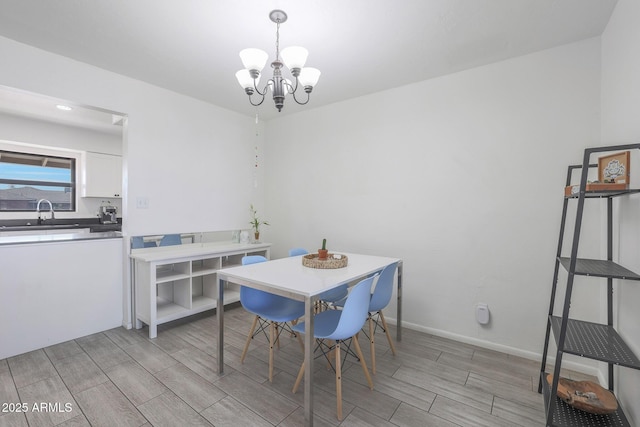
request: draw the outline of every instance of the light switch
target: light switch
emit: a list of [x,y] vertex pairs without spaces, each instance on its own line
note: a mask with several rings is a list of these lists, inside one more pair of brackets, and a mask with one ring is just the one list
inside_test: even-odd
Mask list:
[[136,208],[139,209],[148,209],[149,207],[149,198],[147,197],[137,197],[136,202]]

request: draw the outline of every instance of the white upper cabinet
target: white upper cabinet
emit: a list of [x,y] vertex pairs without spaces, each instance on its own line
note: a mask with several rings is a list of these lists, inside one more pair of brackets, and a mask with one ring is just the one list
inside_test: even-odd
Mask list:
[[81,185],[81,197],[87,197],[121,198],[122,190],[122,156],[91,152],[85,152],[83,156],[82,176]]

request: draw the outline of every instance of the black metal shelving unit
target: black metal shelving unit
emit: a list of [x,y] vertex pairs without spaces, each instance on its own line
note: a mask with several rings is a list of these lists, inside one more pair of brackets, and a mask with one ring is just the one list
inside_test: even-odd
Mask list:
[[[573,171],[581,170],[579,193],[564,198],[560,230],[550,302],[538,391],[544,395],[547,427],[562,427],[577,426],[582,427],[631,426],[620,407],[615,413],[604,415],[595,415],[573,408],[557,397],[557,390],[563,354],[572,354],[608,363],[608,389],[614,391],[614,366],[636,369],[640,369],[640,360],[630,349],[613,327],[613,280],[640,281],[640,275],[620,265],[613,262],[613,198],[640,192],[640,189],[605,191],[586,191],[588,170],[598,166],[590,163],[592,154],[615,151],[640,150],[640,143],[614,146],[591,148],[584,150],[583,164],[569,166],[565,185],[570,187]],[[575,276],[589,276],[606,278],[607,288],[607,324],[588,322],[569,318],[569,312]],[[585,199],[605,199],[607,203],[607,260],[582,259],[577,257]],[[568,206],[571,201],[577,203],[573,238],[570,257],[563,257],[562,253]],[[553,314],[560,266],[568,272],[562,314],[558,316]],[[553,335],[557,350],[553,372],[553,381],[549,385],[547,381],[547,358],[551,335]]]

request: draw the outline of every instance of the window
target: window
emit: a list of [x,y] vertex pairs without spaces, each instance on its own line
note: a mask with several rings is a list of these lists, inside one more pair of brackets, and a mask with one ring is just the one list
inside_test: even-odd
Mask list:
[[[36,211],[37,202],[41,199],[45,199],[51,202],[55,211],[75,211],[76,182],[75,178],[76,160],[72,158],[0,150],[0,212],[17,211]],[[44,208],[49,208],[47,203]]]

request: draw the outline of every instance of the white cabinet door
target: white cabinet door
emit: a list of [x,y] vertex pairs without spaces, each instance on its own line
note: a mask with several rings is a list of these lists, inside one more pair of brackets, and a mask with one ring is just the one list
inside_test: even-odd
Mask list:
[[83,169],[82,192],[82,197],[109,197],[107,198],[121,197],[122,187],[122,156],[90,152],[86,152],[84,156]]

